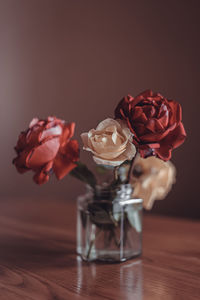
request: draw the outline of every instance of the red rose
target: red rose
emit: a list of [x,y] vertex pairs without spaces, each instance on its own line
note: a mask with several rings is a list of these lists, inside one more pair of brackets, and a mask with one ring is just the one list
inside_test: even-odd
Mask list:
[[129,95],[121,100],[115,110],[115,117],[126,121],[130,129],[134,135],[133,138],[133,142],[138,148],[140,154],[143,158],[148,156],[155,155],[166,161],[170,159],[172,150],[180,145],[184,142],[186,135],[182,122],[182,112],[180,104],[172,100],[167,99],[159,93],[153,93],[150,89],[136,96],[135,98]]
[[53,171],[58,179],[62,179],[67,174],[76,167],[75,163],[79,158],[79,151],[78,142],[75,140],[70,140],[74,133],[75,123],[64,124],[65,122],[55,117],[48,117],[48,120],[39,120],[35,117],[30,124],[28,130],[20,134],[16,147],[17,157],[13,161],[19,173],[23,173],[32,169],[35,173],[33,178],[36,183],[43,184],[49,180],[50,171]]

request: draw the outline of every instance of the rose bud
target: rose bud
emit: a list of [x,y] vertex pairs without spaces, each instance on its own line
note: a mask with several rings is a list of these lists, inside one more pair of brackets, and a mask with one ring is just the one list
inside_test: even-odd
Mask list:
[[104,121],[100,122],[96,129],[92,129],[87,133],[82,133],[81,136],[84,145],[83,149],[92,152],[94,161],[98,164],[110,166],[117,166],[121,164],[126,160],[130,160],[134,157],[136,153],[136,149],[132,142],[132,135],[125,122],[108,118]]
[[161,200],[165,198],[171,189],[173,184],[175,183],[176,171],[175,167],[170,161],[166,162],[162,161],[162,160],[155,157],[149,157],[145,159],[141,158],[142,157],[137,156],[134,169],[131,183],[133,186],[133,197],[138,198],[143,198],[143,205],[145,209],[151,209],[155,200]]
[[75,140],[71,140],[72,136],[74,135],[75,123],[69,123],[67,124],[63,121],[54,117],[48,117],[48,120],[39,120],[35,118],[32,120],[27,130],[21,133],[18,139],[17,145],[15,149],[17,153],[17,157],[12,161],[20,174],[30,170],[36,172],[33,178],[36,183],[42,184],[48,181],[50,173],[53,171],[58,179],[61,179],[77,166],[75,162],[79,160],[79,151],[78,142]]
[[154,93],[150,90],[148,90],[135,97],[135,98],[129,95],[122,99],[115,110],[115,118],[125,120],[129,128],[133,134],[133,141],[137,148],[143,158],[154,155],[166,161],[170,159],[172,150],[182,144],[185,140],[186,134],[182,121],[182,110],[180,104],[172,100],[169,100],[160,94]]

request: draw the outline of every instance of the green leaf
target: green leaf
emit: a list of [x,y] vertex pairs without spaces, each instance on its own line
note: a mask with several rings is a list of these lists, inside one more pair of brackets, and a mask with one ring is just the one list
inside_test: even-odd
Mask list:
[[107,170],[104,166],[100,165],[97,165],[96,168],[97,173],[101,175],[104,175],[107,171]]
[[112,215],[112,209],[111,211],[112,205],[112,203],[106,202],[101,201],[101,202],[96,201],[88,204],[88,210],[90,214],[90,221],[99,227],[104,227],[104,229],[109,229],[109,226],[116,226],[116,224],[115,220]]
[[92,203],[88,204],[88,210],[90,214],[90,218],[93,223],[98,224],[111,224],[113,223],[111,219],[108,211],[103,207],[100,204],[96,203]]
[[77,162],[77,167],[73,169],[69,174],[76,178],[88,184],[92,187],[95,188],[97,181],[96,183],[96,179],[93,173],[88,169],[86,165],[80,162]]

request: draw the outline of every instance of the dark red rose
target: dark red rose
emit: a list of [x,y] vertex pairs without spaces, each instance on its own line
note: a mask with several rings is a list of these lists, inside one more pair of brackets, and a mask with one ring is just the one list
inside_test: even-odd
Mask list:
[[67,124],[63,121],[54,117],[48,117],[48,120],[39,120],[35,117],[30,124],[28,130],[21,133],[18,139],[17,145],[15,149],[17,153],[17,157],[13,161],[19,173],[23,173],[30,170],[36,172],[33,178],[36,183],[42,184],[48,181],[50,173],[53,171],[58,179],[61,179],[77,166],[75,162],[79,160],[79,151],[78,142],[75,140],[71,140],[72,136],[74,135],[75,123],[71,123]]
[[153,93],[150,89],[136,96],[135,98],[129,95],[121,100],[115,110],[115,118],[125,120],[129,128],[134,135],[133,138],[133,142],[143,158],[154,155],[166,161],[170,159],[172,150],[182,144],[185,140],[186,134],[182,121],[182,110],[180,104],[172,100],[169,100],[160,94],[158,93]]

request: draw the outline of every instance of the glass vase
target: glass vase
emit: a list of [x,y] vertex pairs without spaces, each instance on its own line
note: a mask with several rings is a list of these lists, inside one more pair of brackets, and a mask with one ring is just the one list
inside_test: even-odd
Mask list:
[[121,262],[140,255],[142,251],[142,199],[133,199],[132,194],[132,188],[130,184],[123,184],[117,187],[109,188],[102,186],[97,186],[94,190],[87,186],[87,191],[85,195],[78,197],[77,218],[77,253],[81,256],[83,260],[88,261]]

